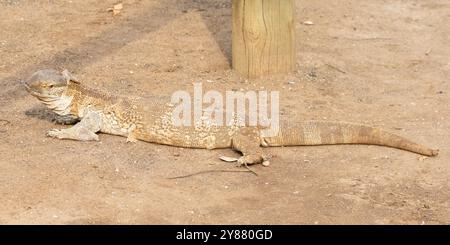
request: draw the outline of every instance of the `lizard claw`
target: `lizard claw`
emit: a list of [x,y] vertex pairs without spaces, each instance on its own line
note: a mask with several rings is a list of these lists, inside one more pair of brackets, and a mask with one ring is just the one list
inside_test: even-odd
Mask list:
[[138,140],[135,138],[131,136],[128,136],[126,142],[129,143],[136,143]]
[[244,156],[243,156],[239,158],[237,162],[237,166],[239,167],[246,166],[247,164],[246,160]]
[[263,166],[268,167],[270,164],[270,160],[271,156],[265,155],[262,156],[258,155],[254,154],[256,155],[246,155],[239,158],[237,162],[238,164],[238,166],[245,166],[250,165],[257,164],[261,163]]
[[53,129],[49,131],[46,134],[46,136],[54,138],[60,138],[60,136],[61,130],[57,129]]
[[247,155],[239,158],[237,162],[239,167],[244,166],[250,165],[257,164],[262,162],[262,158],[256,155]]

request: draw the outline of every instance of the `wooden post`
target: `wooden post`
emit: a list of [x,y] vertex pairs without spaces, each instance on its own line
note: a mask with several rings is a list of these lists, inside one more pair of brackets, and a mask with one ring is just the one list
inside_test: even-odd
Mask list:
[[233,0],[232,51],[232,58],[233,68],[243,75],[249,78],[255,78],[264,75],[292,72],[295,68],[295,27],[294,23],[295,5],[295,0]]

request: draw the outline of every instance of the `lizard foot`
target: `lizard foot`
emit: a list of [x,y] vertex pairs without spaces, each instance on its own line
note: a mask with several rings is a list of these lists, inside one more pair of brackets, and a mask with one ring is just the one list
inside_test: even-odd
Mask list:
[[62,139],[61,132],[61,130],[57,129],[53,129],[49,131],[48,131],[46,135],[46,136],[54,138]]
[[138,140],[134,137],[131,135],[129,135],[126,140],[127,143],[136,143]]
[[247,155],[239,158],[237,162],[239,166],[244,166],[256,164],[261,164],[266,167],[268,167],[270,164],[270,156],[262,155]]
[[49,131],[45,134],[49,137],[60,139],[70,139],[84,141],[99,141],[99,139],[98,135],[88,130],[84,129],[79,130],[77,131],[73,131],[69,129],[53,129]]

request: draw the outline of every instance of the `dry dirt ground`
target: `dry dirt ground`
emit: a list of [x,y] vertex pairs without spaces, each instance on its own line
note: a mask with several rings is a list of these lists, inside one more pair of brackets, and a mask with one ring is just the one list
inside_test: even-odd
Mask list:
[[[230,69],[231,31],[231,1],[183,0],[124,0],[122,13],[115,16],[105,10],[118,2],[104,1],[0,0],[0,204],[0,224],[327,224],[450,224],[450,147],[450,85],[450,4],[449,0],[317,1],[298,0],[296,21],[298,58],[296,73],[249,81],[242,79]],[[19,80],[42,68],[69,69],[85,83],[127,95],[168,94],[180,89],[191,91],[193,82],[204,82],[205,89],[267,89],[280,91],[282,114],[292,120],[320,119],[353,121],[377,126],[441,150],[437,158],[424,158],[412,153],[378,146],[336,146],[273,148],[265,150],[275,156],[270,167],[256,166],[259,177],[244,173],[214,173],[178,180],[166,178],[211,169],[235,169],[232,165],[217,160],[220,155],[237,155],[229,150],[191,150],[145,143],[127,144],[124,138],[101,134],[101,142],[87,143],[56,140],[44,137],[48,129],[66,127],[52,123],[52,115],[19,85]],[[304,25],[304,21],[312,21],[315,25]]]

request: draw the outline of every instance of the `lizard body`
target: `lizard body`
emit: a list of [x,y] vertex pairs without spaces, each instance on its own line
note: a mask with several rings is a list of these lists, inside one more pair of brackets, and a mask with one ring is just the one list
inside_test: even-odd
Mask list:
[[28,92],[42,101],[45,105],[56,113],[71,120],[76,119],[81,120],[71,128],[50,130],[46,135],[60,139],[69,139],[86,141],[93,140],[99,140],[97,133],[99,132],[127,137],[127,141],[132,142],[139,140],[154,143],[189,148],[200,148],[207,149],[230,148],[240,151],[243,155],[239,160],[239,164],[254,164],[269,160],[260,147],[349,144],[365,144],[386,146],[405,150],[428,156],[434,156],[438,154],[438,150],[431,149],[380,129],[362,125],[343,122],[312,121],[293,123],[282,121],[276,136],[266,137],[261,132],[263,128],[237,125],[217,126],[203,121],[191,126],[175,126],[172,122],[173,105],[166,101],[171,99],[167,97],[133,98],[115,96],[107,92],[89,88],[78,81],[67,71],[60,73],[54,70],[42,70],[33,74],[24,84]]

